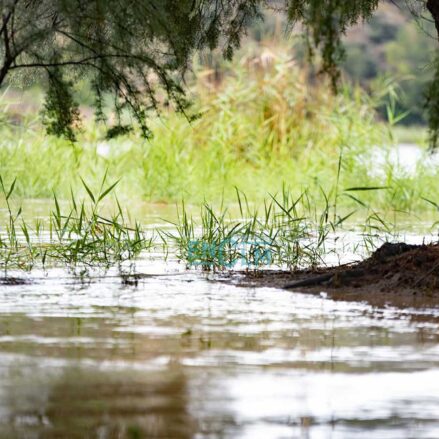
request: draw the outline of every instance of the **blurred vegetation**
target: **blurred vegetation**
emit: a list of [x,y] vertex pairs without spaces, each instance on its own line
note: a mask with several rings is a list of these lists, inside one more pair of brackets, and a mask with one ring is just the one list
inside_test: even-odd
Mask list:
[[[118,181],[118,197],[131,208],[143,201],[169,203],[184,201],[182,226],[177,224],[178,235],[168,236],[181,251],[181,259],[191,263],[187,243],[199,239],[194,233],[198,226],[188,215],[184,206],[203,203],[201,245],[197,259],[208,267],[221,267],[221,260],[203,259],[206,242],[211,247],[228,239],[269,243],[279,265],[297,266],[317,264],[325,250],[325,239],[340,226],[361,214],[365,244],[373,247],[375,234],[392,234],[398,216],[421,222],[439,210],[439,169],[437,155],[427,153],[424,106],[426,85],[431,81],[434,41],[428,34],[431,30],[427,24],[422,30],[404,12],[387,2],[371,20],[350,30],[345,39],[346,54],[339,93],[333,94],[330,79],[318,75],[318,66],[306,62],[306,48],[299,34],[289,34],[282,16],[267,13],[266,20],[254,22],[243,47],[233,61],[226,61],[220,52],[204,52],[194,57],[193,70],[186,77],[193,103],[192,113],[202,117],[186,118],[171,108],[149,121],[154,136],[150,140],[123,127],[130,127],[129,115],[123,112],[117,139],[110,138],[108,126],[94,122],[90,86],[85,76],[76,86],[74,97],[80,104],[83,123],[75,142],[47,135],[41,115],[43,99],[38,87],[21,90],[10,88],[0,98],[0,172],[4,199],[0,211],[9,218],[3,257],[17,266],[30,265],[48,255],[74,264],[89,257],[90,261],[105,264],[129,258],[152,245],[136,224],[134,230],[128,226],[118,202],[116,216],[104,217],[97,213],[94,193],[107,195],[103,181]],[[17,232],[29,236],[20,213],[14,214],[8,202],[11,192],[23,199],[55,199],[55,210],[50,219],[50,230],[58,234],[50,246],[16,240]],[[396,143],[413,143],[420,145],[408,167],[400,162],[395,149]],[[238,194],[240,216],[251,219],[235,230],[236,224],[225,213],[228,205],[236,213]],[[85,196],[91,198],[94,207],[88,214],[75,200]],[[63,215],[59,206],[72,198],[72,209]],[[299,241],[312,235],[313,230],[318,231],[305,247],[297,246]],[[230,246],[229,263],[242,257]],[[255,247],[249,255],[251,264],[258,265],[257,258],[250,259],[261,249]],[[264,206],[265,220],[259,224],[262,210],[253,206]],[[72,246],[73,233],[81,237]],[[110,113],[109,126],[117,115]]]
[[[426,93],[434,75],[434,64],[437,42],[434,24],[426,21],[414,20],[405,1],[397,5],[391,2],[383,2],[370,19],[349,29],[343,40],[345,51],[344,60],[341,65],[344,79],[360,86],[371,95],[378,93],[383,89],[383,83],[391,82],[394,89],[392,104],[396,113],[405,116],[398,122],[403,125],[426,125],[428,118],[426,108]],[[320,81],[321,77],[315,74],[320,69],[318,57],[314,57],[315,65],[310,67],[307,56],[308,50],[300,29],[290,31],[286,18],[267,10],[263,20],[255,21],[250,29],[244,44],[259,53],[266,47],[289,45],[290,55],[308,72],[310,79]],[[218,77],[228,72],[229,64],[223,60],[220,53],[206,53],[201,56],[202,64],[215,70]],[[378,114],[384,121],[387,117],[387,106],[391,103],[388,99],[382,101],[377,110]]]
[[[336,162],[340,144],[368,145],[380,143],[384,127],[376,126],[369,98],[358,89],[348,90],[336,97],[329,91],[326,84],[317,87],[308,84],[307,75],[292,62],[287,51],[272,52],[267,50],[259,56],[250,53],[239,61],[227,66],[231,73],[219,79],[213,70],[198,66],[192,90],[195,97],[195,109],[203,116],[190,124],[183,118],[172,112],[154,122],[154,139],[145,142],[134,133],[111,140],[105,140],[105,130],[88,119],[76,145],[46,134],[31,107],[26,120],[26,108],[21,109],[19,98],[14,105],[9,95],[3,98],[2,105],[4,122],[1,129],[0,148],[1,172],[5,179],[18,177],[17,193],[27,197],[51,197],[54,186],[64,196],[69,196],[71,184],[80,187],[79,174],[99,181],[108,166],[111,179],[122,177],[121,188],[144,198],[158,200],[201,199],[205,196],[214,197],[220,195],[225,185],[234,193],[233,185],[251,186],[253,194],[265,194],[276,189],[282,179],[297,182],[300,175],[309,170],[324,168],[330,157]],[[319,174],[319,180],[332,173],[329,165],[327,171]],[[253,183],[256,179],[262,182],[256,188]]]
[[[42,100],[41,91],[34,87],[24,91],[8,90],[0,100],[0,173],[9,185],[17,177],[16,195],[26,198],[52,198],[54,189],[61,199],[69,199],[71,187],[75,193],[84,192],[80,176],[85,177],[95,189],[106,172],[111,180],[122,179],[118,187],[120,198],[133,201],[175,202],[183,199],[193,203],[234,199],[236,186],[243,190],[250,201],[259,201],[287,186],[296,197],[306,189],[316,194],[333,186],[335,181],[343,188],[363,186],[385,186],[387,190],[362,193],[361,202],[374,204],[379,209],[405,211],[429,207],[423,197],[435,202],[439,200],[438,173],[429,163],[433,159],[421,152],[419,162],[413,164],[417,172],[411,173],[391,160],[393,145],[398,142],[416,142],[425,147],[425,131],[417,127],[424,122],[422,113],[404,114],[424,100],[421,90],[429,78],[427,52],[420,47],[434,43],[398,10],[392,9],[394,26],[387,27],[388,15],[380,15],[347,35],[346,71],[338,95],[332,93],[330,83],[316,74],[313,66],[302,64],[304,51],[297,34],[286,38],[285,24],[280,16],[268,15],[266,20],[255,23],[244,46],[232,62],[224,60],[220,53],[204,52],[194,60],[194,67],[188,82],[194,102],[192,111],[203,116],[190,123],[171,109],[150,122],[155,136],[147,141],[131,131],[114,140],[106,138],[107,127],[94,123],[86,79],[75,90],[85,119],[76,144],[46,135],[39,116]],[[351,208],[359,202],[346,196],[341,207]],[[415,123],[411,128],[401,129],[400,124]],[[404,82],[411,75],[416,79]]]
[[[377,81],[382,81],[382,77],[391,78],[397,83],[399,98],[396,109],[400,113],[407,113],[401,124],[426,124],[425,95],[428,85],[433,78],[434,70],[432,66],[434,59],[436,47],[435,31],[433,23],[414,21],[409,12],[392,4],[384,4],[369,21],[350,30],[345,40],[346,48],[346,56],[343,68],[349,78],[373,92]],[[385,117],[385,110],[384,106],[379,109],[381,115]]]
[[[389,160],[391,145],[396,142],[391,125],[378,122],[375,109],[388,100],[387,113],[392,121],[397,121],[393,83],[382,82],[383,89],[371,96],[358,87],[345,83],[337,96],[332,93],[329,84],[323,81],[313,83],[309,81],[309,72],[299,67],[291,56],[290,48],[267,47],[262,51],[250,48],[232,63],[225,64],[222,72],[195,64],[195,79],[192,83],[194,109],[203,116],[192,123],[172,111],[153,121],[154,139],[145,140],[135,133],[129,133],[116,139],[105,139],[105,129],[88,117],[76,144],[46,134],[33,108],[27,113],[18,100],[13,104],[11,94],[3,98],[0,113],[4,119],[0,140],[0,172],[7,184],[17,178],[16,194],[26,198],[51,198],[54,190],[61,199],[69,199],[71,186],[75,194],[84,192],[80,177],[86,177],[92,188],[96,188],[106,172],[111,180],[122,179],[118,187],[120,197],[133,203],[143,200],[165,202],[185,200],[196,203],[206,200],[220,202],[235,199],[235,186],[244,191],[250,201],[259,201],[287,186],[296,197],[306,189],[317,195],[323,187],[326,193],[337,181],[341,189],[360,186],[384,186],[388,189],[375,193],[363,192],[361,202],[373,202],[378,208],[404,210],[428,206],[421,197],[439,201],[437,170],[420,160],[415,176]],[[345,196],[344,207],[350,208],[358,202]]]

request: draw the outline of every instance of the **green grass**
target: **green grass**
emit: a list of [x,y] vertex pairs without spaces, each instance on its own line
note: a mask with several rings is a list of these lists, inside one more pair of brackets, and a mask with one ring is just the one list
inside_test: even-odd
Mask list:
[[[233,212],[222,205],[217,209],[206,203],[202,205],[199,213],[195,216],[188,212],[184,204],[180,205],[178,219],[172,231],[164,230],[158,232],[165,246],[175,246],[177,258],[186,263],[188,267],[200,267],[204,270],[218,270],[237,267],[257,269],[267,265],[284,269],[311,268],[324,265],[329,255],[338,257],[347,251],[365,256],[384,242],[397,239],[398,235],[397,223],[364,203],[358,197],[351,194],[362,192],[377,192],[385,189],[378,187],[361,187],[349,188],[345,191],[332,190],[326,193],[322,187],[317,195],[306,190],[297,197],[284,187],[280,194],[272,195],[262,203],[259,209],[249,204],[246,195],[236,189],[237,207]],[[344,196],[352,197],[357,205],[355,209],[346,212],[339,208],[338,202]],[[355,243],[343,242],[343,234],[354,231],[359,238]]]
[[[134,259],[144,252],[161,247],[164,254],[174,252],[178,260],[185,262],[188,267],[200,267],[206,271],[240,267],[256,269],[266,266],[293,269],[323,265],[329,253],[337,254],[337,235],[351,229],[343,227],[359,211],[363,220],[362,239],[355,246],[362,246],[361,254],[374,249],[379,241],[395,238],[394,226],[376,211],[368,207],[359,199],[349,193],[385,191],[385,187],[356,187],[341,191],[336,188],[327,192],[321,187],[318,195],[324,199],[323,208],[318,208],[319,203],[311,191],[304,191],[296,198],[285,186],[279,195],[270,195],[259,210],[250,204],[245,194],[236,189],[236,208],[235,213],[223,206],[216,208],[205,202],[201,207],[200,214],[194,218],[182,203],[177,219],[172,228],[156,227],[149,239],[137,221],[130,226],[116,197],[117,212],[110,217],[102,216],[101,203],[114,189],[118,182],[107,184],[106,173],[97,192],[93,192],[83,179],[82,183],[88,199],[80,201],[71,193],[70,207],[66,210],[61,207],[57,197],[53,194],[53,209],[46,217],[46,221],[37,220],[31,225],[23,219],[22,207],[14,208],[13,197],[17,179],[8,187],[0,176],[0,192],[3,196],[7,213],[6,225],[0,228],[0,266],[6,273],[12,269],[30,270],[36,266],[42,268],[57,266],[65,267],[82,275],[95,268],[106,269]],[[345,194],[356,200],[358,208],[347,213],[341,213],[337,203]],[[359,251],[358,247],[349,251]]]
[[[134,134],[109,141],[105,140],[104,129],[87,120],[76,145],[46,135],[34,111],[21,118],[17,124],[11,123],[8,97],[3,98],[2,124],[0,128],[0,173],[8,185],[16,178],[15,196],[27,199],[51,199],[54,190],[61,201],[69,200],[71,188],[76,196],[87,195],[79,176],[85,176],[90,187],[97,188],[106,173],[111,181],[119,180],[118,193],[121,201],[132,206],[145,201],[171,203],[184,199],[188,205],[199,205],[206,200],[216,208],[221,200],[226,204],[235,202],[235,187],[245,192],[250,203],[262,204],[269,193],[279,193],[285,186],[297,199],[305,190],[318,195],[322,186],[328,193],[337,186],[340,194],[337,205],[348,212],[359,205],[354,193],[343,194],[343,190],[354,187],[387,187],[379,192],[362,192],[360,201],[381,211],[419,213],[434,210],[424,199],[439,203],[438,167],[428,166],[429,156],[419,163],[416,175],[412,175],[392,165],[388,158],[390,145],[401,135],[400,130],[393,135],[394,127],[377,121],[375,109],[386,95],[386,89],[376,94],[380,98],[372,99],[360,89],[345,85],[335,97],[324,80],[310,85],[305,71],[299,69],[285,50],[270,51],[252,54],[226,67],[227,74],[219,80],[212,71],[196,68],[196,77],[191,86],[194,99],[194,110],[203,116],[191,124],[171,112],[163,113],[161,118],[152,117],[151,124],[155,137],[147,142]],[[377,172],[375,145],[384,157],[381,171]],[[325,197],[316,195],[315,200],[319,208],[324,208]],[[389,104],[390,120],[398,121]],[[21,115],[15,104],[14,121]],[[419,135],[412,131],[411,139]]]
[[12,198],[16,184],[16,179],[8,188],[0,175],[0,191],[7,207],[7,220],[5,226],[0,228],[0,266],[5,272],[12,269],[30,270],[35,266],[42,267],[58,265],[83,273],[92,268],[100,268],[107,269],[128,260],[132,260],[142,251],[149,249],[152,245],[152,238],[147,238],[137,222],[131,228],[127,223],[122,209],[116,198],[118,208],[115,214],[110,217],[103,217],[100,206],[105,197],[111,193],[118,182],[106,186],[106,176],[105,174],[98,192],[94,194],[83,180],[83,186],[90,200],[78,202],[72,192],[70,208],[64,213],[57,198],[53,193],[53,209],[46,221],[36,220],[32,226],[22,218],[23,207],[13,208]]
[[[191,87],[194,98],[194,110],[202,115],[193,124],[169,111],[151,119],[154,138],[147,142],[135,134],[105,141],[105,130],[87,119],[76,144],[46,135],[36,112],[37,91],[31,91],[34,100],[28,112],[9,92],[0,101],[0,204],[0,213],[5,217],[0,227],[0,267],[5,270],[57,264],[81,271],[93,267],[107,268],[134,259],[141,253],[161,245],[165,252],[176,250],[176,257],[188,265],[212,271],[240,265],[255,268],[268,264],[292,269],[320,265],[329,252],[337,252],[337,234],[353,230],[363,238],[356,244],[369,252],[382,240],[394,239],[400,221],[435,223],[439,204],[439,168],[430,164],[432,158],[426,151],[413,174],[394,165],[390,159],[391,146],[396,142],[423,142],[425,130],[402,130],[394,126],[400,117],[394,111],[396,99],[393,87],[379,91],[374,99],[359,89],[345,84],[335,96],[324,81],[309,83],[307,72],[297,68],[287,50],[256,52],[226,67],[221,79],[213,71],[197,68]],[[156,242],[136,223],[128,220],[118,200],[109,196],[115,186],[106,181],[116,182],[121,205],[130,205],[130,211],[144,202],[182,203],[172,230],[161,228],[155,229]],[[34,221],[28,221],[20,206],[27,199],[52,199],[53,209]],[[382,98],[388,102],[388,118],[393,124],[379,123],[375,111],[382,103]]]

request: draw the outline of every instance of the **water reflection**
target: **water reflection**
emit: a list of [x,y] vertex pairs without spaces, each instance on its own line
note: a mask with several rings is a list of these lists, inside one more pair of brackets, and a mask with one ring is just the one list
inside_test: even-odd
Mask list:
[[53,274],[23,285],[0,286],[0,438],[37,438],[214,438],[357,438],[434,438],[439,430],[439,315],[438,311],[375,309],[363,304],[334,302],[322,298],[269,289],[243,289],[210,281],[197,274],[144,278],[136,286],[128,285],[117,278],[98,279],[86,284],[77,284],[64,273]]
[[111,371],[59,362],[36,361],[23,358],[10,357],[12,363],[6,374],[2,375],[1,398],[2,402],[0,414],[4,427],[2,433],[5,437],[82,438],[87,437],[112,438],[162,437],[191,438],[195,431],[195,422],[188,411],[187,381],[181,370],[169,370],[165,375],[157,372],[147,374],[136,371],[127,372],[120,370]]

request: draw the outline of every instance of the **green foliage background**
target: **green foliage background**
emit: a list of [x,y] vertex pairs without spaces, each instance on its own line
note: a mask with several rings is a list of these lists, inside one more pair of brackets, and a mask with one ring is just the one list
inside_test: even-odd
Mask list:
[[[376,91],[376,83],[390,77],[394,80],[398,87],[399,100],[396,107],[397,111],[407,113],[406,117],[402,120],[402,124],[424,124],[428,121],[425,109],[426,92],[434,74],[434,63],[437,42],[433,23],[414,21],[408,11],[391,4],[384,4],[367,23],[357,26],[349,32],[345,40],[346,48],[346,57],[342,68],[352,80],[361,84],[372,92]],[[380,115],[385,116],[385,106],[380,109]]]

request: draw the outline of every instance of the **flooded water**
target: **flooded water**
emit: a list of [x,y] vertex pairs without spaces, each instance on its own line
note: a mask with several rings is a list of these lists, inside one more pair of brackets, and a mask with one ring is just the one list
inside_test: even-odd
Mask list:
[[0,438],[407,438],[439,438],[439,310],[420,310],[373,309],[365,304],[336,302],[320,297],[273,289],[244,289],[221,283],[195,272],[174,273],[175,265],[152,265],[146,262],[138,271],[161,272],[131,284],[111,275],[82,282],[54,269],[46,276],[35,272],[26,284],[0,286]]
[[[196,272],[185,272],[175,263],[139,261],[138,272],[151,274],[135,282],[122,280],[116,273],[82,280],[57,269],[18,276],[25,281],[0,286],[0,438],[74,438],[164,438],[212,439],[216,438],[281,439],[298,438],[439,439],[439,308],[420,310],[377,309],[363,303],[334,302],[324,297],[266,288],[240,288]],[[153,224],[168,216],[158,207],[148,221]],[[403,238],[408,242],[420,241],[418,236]],[[47,211],[44,201],[41,205],[42,216]]]

